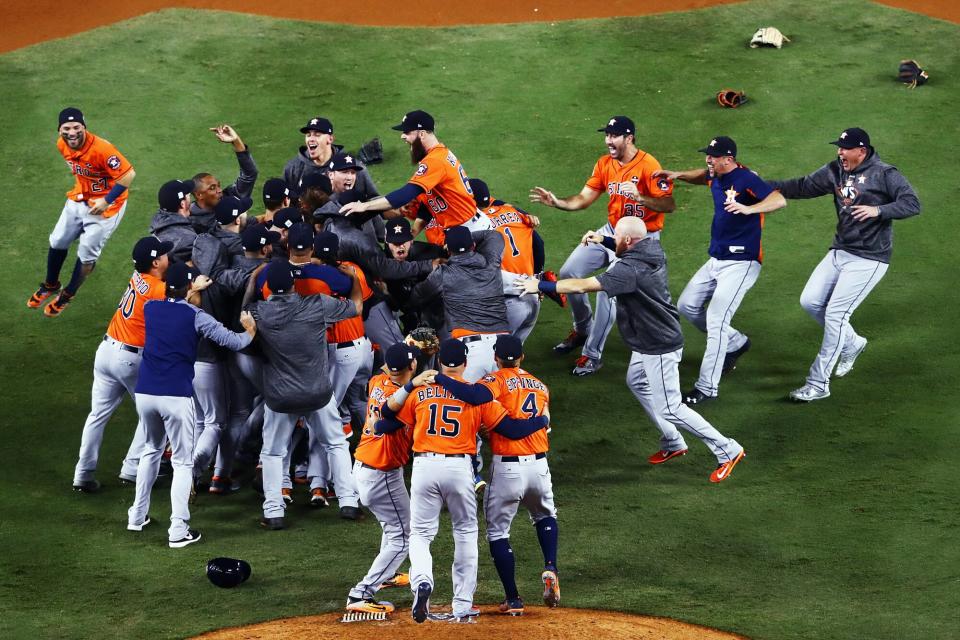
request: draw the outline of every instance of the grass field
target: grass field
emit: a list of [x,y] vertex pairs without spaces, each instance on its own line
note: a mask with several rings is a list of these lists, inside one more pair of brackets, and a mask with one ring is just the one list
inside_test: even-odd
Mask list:
[[[836,220],[830,200],[796,201],[766,221],[764,272],[735,319],[755,345],[703,414],[746,447],[748,456],[728,483],[709,485],[712,456],[691,438],[691,455],[656,469],[643,460],[657,448],[656,432],[622,383],[628,352],[614,331],[601,373],[579,380],[550,348],[568,329],[569,315],[547,302],[528,348],[529,367],[552,387],[554,426],[551,461],[561,521],[561,567],[565,605],[672,617],[763,638],[956,638],[960,583],[955,476],[958,465],[958,298],[954,290],[957,182],[951,159],[956,153],[960,27],[866,2],[829,0],[812,6],[783,0],[642,18],[433,30],[360,28],[273,20],[225,13],[167,11],[0,56],[3,220],[0,332],[3,450],[0,484],[0,638],[181,637],[224,626],[337,609],[374,554],[380,530],[372,519],[356,525],[296,503],[288,513],[293,529],[275,534],[257,530],[258,498],[249,490],[224,499],[199,498],[193,521],[207,539],[179,552],[165,546],[166,484],[154,494],[157,525],[134,537],[123,527],[132,492],[115,479],[136,416],[127,401],[107,428],[99,475],[105,489],[97,496],[73,494],[69,485],[89,398],[93,354],[129,275],[129,247],[145,232],[161,182],[207,169],[229,183],[237,173],[231,152],[205,129],[229,121],[248,142],[265,178],[275,176],[300,143],[299,125],[318,112],[335,122],[338,141],[353,149],[375,134],[383,137],[387,161],[371,171],[384,192],[409,176],[406,148],[388,128],[407,110],[424,107],[436,117],[439,137],[458,153],[470,175],[486,179],[496,196],[522,204],[534,184],[565,194],[578,192],[604,147],[598,129],[612,113],[630,114],[639,124],[638,144],[671,169],[700,165],[697,149],[718,133],[737,139],[741,161],[768,178],[801,176],[832,158],[828,142],[848,125],[868,129],[882,158],[898,166],[912,182],[924,204],[921,217],[896,224],[892,269],[853,319],[871,345],[850,376],[833,384],[831,399],[802,407],[783,400],[803,379],[822,335],[797,302],[806,277],[828,249]],[[90,279],[64,317],[51,321],[23,305],[43,273],[47,239],[70,181],[54,148],[57,111],[68,104],[83,107],[90,129],[116,143],[138,170],[126,217]],[[710,218],[709,192],[681,184],[663,237],[675,297],[706,256]],[[606,214],[600,203],[579,214],[540,209],[550,266],[557,269],[584,229],[599,227]],[[241,590],[216,591],[201,574],[206,559],[220,554],[244,557],[255,575]],[[534,533],[520,517],[513,531],[522,593],[535,601],[539,563]],[[912,92],[894,81],[898,61],[916,57],[931,69],[933,82]],[[745,44],[755,27],[775,24],[794,41],[782,50],[750,50]],[[685,324],[688,339],[681,375],[685,388],[695,380],[705,338]],[[438,596],[449,597],[449,527],[435,543]],[[503,597],[482,543],[478,603]],[[718,109],[712,95],[725,86],[744,89],[753,101],[736,111]]]

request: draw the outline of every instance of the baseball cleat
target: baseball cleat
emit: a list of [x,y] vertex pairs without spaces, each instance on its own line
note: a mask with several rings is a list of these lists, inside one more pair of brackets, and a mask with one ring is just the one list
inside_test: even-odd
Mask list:
[[293,504],[292,489],[288,488],[282,488],[281,491],[283,502],[287,505]]
[[377,601],[372,598],[357,598],[349,597],[345,609],[348,611],[374,613],[391,613],[396,609],[392,603],[384,601]]
[[329,503],[326,496],[326,491],[322,488],[318,487],[311,490],[310,506],[316,508],[321,508],[328,507]]
[[182,548],[199,541],[202,536],[200,532],[194,529],[189,529],[187,533],[184,537],[177,540],[173,540],[169,541],[169,548]]
[[568,353],[576,348],[585,344],[587,337],[585,334],[581,334],[574,330],[568,334],[566,338],[554,347],[555,353],[562,354]]
[[282,530],[286,528],[284,517],[269,517],[263,516],[260,521],[260,526],[269,530]]
[[745,451],[742,449],[740,453],[733,459],[719,465],[712,473],[710,477],[710,482],[717,483],[724,481],[732,474],[733,469],[745,456]]
[[136,524],[128,523],[127,530],[132,531],[142,531],[144,527],[151,523],[151,519],[149,515],[146,515],[144,520],[140,524]]
[[683,456],[687,453],[688,449],[681,449],[679,450],[674,450],[670,451],[666,450],[661,450],[649,457],[648,462],[655,465],[663,463],[675,457]]
[[830,392],[826,389],[820,390],[809,384],[805,384],[805,385],[790,392],[789,397],[796,402],[810,402],[815,400],[824,399],[830,396]]
[[498,609],[501,613],[513,616],[519,616],[523,615],[524,605],[523,600],[519,597],[505,599],[504,602],[499,605]]
[[576,376],[586,376],[597,372],[603,365],[601,360],[582,355],[582,356],[578,358],[571,373]]
[[685,405],[695,405],[702,404],[708,401],[716,399],[717,396],[711,396],[704,393],[696,388],[694,388],[685,395],[683,400]]
[[[552,300],[562,308],[567,307],[567,294],[555,292],[553,293],[544,293],[544,295]],[[542,281],[552,282],[557,283],[558,279],[555,273],[551,271],[545,271],[540,274],[538,279]]]
[[379,589],[398,587],[405,587],[410,585],[409,573],[398,572],[391,578],[381,583]]
[[751,346],[751,342],[748,337],[743,346],[736,350],[725,354],[724,361],[722,368],[722,373],[724,374],[734,370],[738,359],[749,350]]
[[487,486],[487,483],[478,472],[474,477],[474,483],[475,492],[478,497],[482,495],[484,491]]
[[86,480],[88,481],[75,482],[73,485],[73,490],[78,492],[87,493],[93,493],[98,492],[101,486],[99,482],[95,480]]
[[857,358],[866,348],[868,341],[861,337],[861,342],[857,344],[850,354],[842,353],[833,376],[839,378],[848,374],[852,369]]
[[477,618],[481,613],[479,609],[472,606],[470,609],[460,613],[454,612],[449,620],[450,623],[474,624],[477,622]]
[[62,313],[71,301],[73,296],[64,291],[62,291],[58,296],[46,304],[43,312],[46,317],[56,317]]
[[224,495],[239,489],[239,485],[235,488],[232,481],[229,477],[223,477],[215,475],[212,476],[208,490],[209,493],[217,495]]
[[339,510],[339,515],[341,519],[344,519],[356,521],[364,519],[364,515],[362,511],[359,507],[347,506],[342,506]]
[[127,475],[122,473],[117,476],[121,485],[136,485],[136,477]]
[[560,600],[560,590],[558,577],[556,572],[551,570],[546,570],[542,572],[541,578],[544,586],[543,596],[543,600],[546,606],[553,608],[559,606]]
[[58,281],[55,285],[48,286],[47,282],[42,282],[36,292],[33,293],[26,303],[28,308],[38,308],[43,305],[48,298],[60,292],[61,285]]
[[428,582],[423,582],[418,585],[415,593],[412,611],[412,618],[417,623],[423,623],[427,618],[429,611],[429,599],[432,592],[432,587]]

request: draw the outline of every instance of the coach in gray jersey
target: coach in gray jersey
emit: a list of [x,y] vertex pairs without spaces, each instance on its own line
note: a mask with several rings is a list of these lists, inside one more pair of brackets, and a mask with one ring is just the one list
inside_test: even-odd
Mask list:
[[530,278],[518,281],[517,288],[525,293],[585,293],[603,291],[611,298],[616,297],[618,326],[622,338],[633,352],[627,371],[628,386],[661,431],[660,450],[647,459],[651,464],[658,464],[686,453],[687,447],[678,429],[684,429],[701,439],[716,456],[718,465],[710,477],[710,482],[720,482],[728,478],[734,467],[744,456],[744,448],[733,439],[724,436],[701,416],[682,402],[678,367],[682,356],[683,339],[676,307],[672,304],[667,284],[666,260],[658,239],[647,237],[644,221],[635,217],[624,217],[617,222],[613,239],[591,231],[583,237],[585,243],[600,243],[614,251],[619,259],[608,271],[596,277],[580,279],[563,279],[555,283]]
[[920,202],[911,185],[897,168],[882,161],[872,146],[867,132],[859,128],[848,128],[832,144],[837,146],[837,158],[809,175],[788,180],[767,182],[787,199],[813,198],[832,193],[838,220],[835,237],[829,251],[810,276],[801,295],[801,305],[825,330],[819,353],[809,371],[805,384],[789,394],[797,402],[808,402],[829,397],[830,376],[843,377],[851,370],[856,359],[866,347],[868,341],[856,333],[850,323],[852,314],[887,272],[892,251],[892,220],[919,215]]

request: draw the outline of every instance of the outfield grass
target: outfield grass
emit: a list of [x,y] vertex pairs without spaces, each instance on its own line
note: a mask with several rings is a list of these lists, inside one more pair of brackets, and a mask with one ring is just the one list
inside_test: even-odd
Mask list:
[[[712,456],[691,438],[692,454],[658,469],[643,462],[656,448],[657,434],[622,382],[628,353],[614,331],[601,373],[583,380],[569,377],[570,360],[553,356],[549,348],[568,330],[569,316],[547,302],[528,348],[529,366],[552,386],[554,426],[551,462],[560,514],[563,604],[673,617],[762,638],[956,638],[959,593],[955,475],[958,464],[957,296],[954,292],[957,179],[958,26],[864,2],[831,0],[807,6],[785,1],[754,2],[683,14],[570,23],[438,29],[373,29],[282,21],[223,13],[167,11],[0,56],[1,191],[5,201],[0,247],[5,285],[0,292],[4,454],[0,478],[0,638],[180,637],[224,626],[336,609],[374,554],[380,531],[373,520],[354,524],[303,506],[305,494],[288,514],[294,529],[274,534],[257,530],[258,500],[250,490],[221,500],[201,496],[193,515],[206,540],[179,552],[166,548],[164,519],[170,514],[164,484],[155,494],[156,525],[136,537],[123,528],[132,491],[114,480],[136,416],[128,401],[110,423],[101,458],[101,495],[77,495],[70,490],[96,346],[129,276],[129,247],[147,228],[159,183],[207,169],[229,182],[237,172],[231,153],[205,130],[217,122],[231,122],[249,144],[265,178],[276,175],[301,142],[298,126],[317,112],[331,118],[348,149],[377,134],[383,137],[387,162],[371,172],[385,191],[409,177],[406,148],[388,128],[408,109],[425,108],[437,118],[439,135],[499,197],[523,204],[528,188],[541,184],[563,195],[578,192],[604,146],[595,130],[613,113],[626,113],[639,123],[639,145],[672,169],[700,164],[696,149],[718,133],[736,138],[743,161],[766,177],[790,177],[816,169],[835,152],[827,142],[848,125],[867,128],[883,158],[901,168],[921,196],[923,215],[896,225],[892,268],[853,320],[871,345],[850,377],[834,383],[830,400],[803,407],[784,402],[785,393],[802,383],[822,333],[797,304],[805,280],[829,246],[836,220],[829,199],[798,202],[767,218],[764,272],[735,319],[755,345],[703,415],[744,444],[749,455],[728,483],[709,485]],[[138,170],[126,218],[75,303],[56,321],[24,308],[24,301],[42,277],[46,242],[70,182],[54,147],[56,112],[70,103],[84,109],[90,129],[116,143]],[[706,256],[711,208],[707,189],[681,185],[663,237],[675,296]],[[583,213],[540,210],[550,266],[557,269],[583,231],[601,225],[605,208],[599,203]],[[255,575],[241,590],[217,591],[201,576],[205,560],[218,554],[244,557]],[[539,562],[533,530],[520,518],[514,533],[521,592],[535,601]],[[894,81],[897,62],[916,57],[931,69],[932,83],[911,92]],[[746,48],[754,28],[773,23],[794,41],[781,51]],[[681,373],[685,388],[695,379],[705,339],[686,324],[688,343]],[[439,597],[449,597],[449,527],[435,542]],[[483,544],[478,603],[503,597]],[[712,95],[725,86],[744,89],[753,101],[736,112],[717,108]]]

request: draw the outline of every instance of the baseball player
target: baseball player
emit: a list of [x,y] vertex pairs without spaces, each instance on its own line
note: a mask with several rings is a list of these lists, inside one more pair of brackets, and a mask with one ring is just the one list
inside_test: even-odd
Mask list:
[[[133,399],[143,349],[145,342],[143,307],[147,300],[162,299],[165,295],[164,277],[169,263],[168,253],[173,249],[172,243],[163,242],[152,236],[139,239],[132,252],[135,270],[113,316],[96,354],[91,395],[91,411],[84,424],[78,462],[74,471],[73,490],[87,493],[97,491],[101,484],[94,478],[105,426],[127,391]],[[140,451],[143,447],[145,434],[142,423],[137,428],[119,476],[125,482],[135,482]],[[190,196],[184,183],[173,181],[165,184],[160,191],[161,200],[171,195],[186,201]]]
[[192,179],[195,183],[194,200],[191,206],[191,220],[198,235],[207,232],[215,227],[215,214],[214,209],[224,195],[234,196],[240,198],[250,198],[258,175],[258,169],[247,146],[236,132],[228,123],[210,128],[220,142],[230,144],[235,152],[240,169],[239,175],[234,183],[224,188],[216,177],[208,173],[202,172],[194,175]]
[[[312,175],[330,175],[329,164],[334,155],[343,152],[343,146],[334,143],[335,138],[333,124],[326,118],[317,116],[310,119],[300,130],[304,137],[305,144],[299,148],[298,154],[287,162],[284,169],[284,180],[291,189],[299,190],[301,182],[305,177]],[[363,166],[357,163],[357,169],[352,186],[366,199],[377,197],[379,193],[373,180]]]
[[647,237],[645,224],[636,217],[623,217],[616,225],[614,238],[591,233],[585,234],[585,242],[602,242],[620,258],[605,274],[584,279],[562,279],[556,283],[526,279],[518,282],[518,287],[528,293],[556,290],[563,293],[582,293],[604,289],[610,297],[617,297],[618,312],[617,319],[621,336],[633,352],[627,371],[627,384],[661,432],[660,450],[647,459],[652,464],[659,464],[686,453],[687,447],[678,429],[683,429],[700,438],[717,458],[718,465],[709,478],[714,484],[726,480],[744,455],[744,448],[733,439],[724,436],[700,415],[683,403],[680,391],[678,366],[681,359],[683,342],[678,313],[670,300],[665,257],[657,239]]
[[269,225],[272,221],[274,215],[279,209],[290,206],[291,200],[291,193],[289,187],[283,179],[277,178],[271,178],[265,181],[262,190],[262,199],[264,206],[264,213],[257,217],[257,222],[261,224],[265,224]]
[[[44,316],[57,317],[71,301],[86,278],[93,270],[104,246],[123,218],[127,200],[127,191],[136,174],[130,163],[110,142],[87,131],[83,114],[78,108],[69,107],[62,110],[59,115],[57,147],[75,178],[74,187],[66,193],[67,199],[58,221],[49,237],[46,278],[27,301],[27,306],[34,309],[44,305]],[[70,246],[78,239],[77,258],[70,281],[62,290],[59,276]],[[59,293],[53,300],[47,300]]]
[[363,202],[355,202],[344,205],[340,211],[347,215],[372,211],[383,211],[400,207],[424,195],[433,215],[441,227],[466,226],[472,231],[491,229],[489,220],[479,212],[473,199],[467,176],[458,158],[443,144],[439,141],[434,132],[435,123],[431,114],[418,110],[407,113],[399,124],[392,128],[402,132],[401,138],[411,147],[411,157],[417,169],[406,185],[384,196]]
[[[717,397],[721,375],[733,369],[737,361],[750,347],[750,339],[732,327],[732,319],[744,297],[757,280],[763,258],[761,235],[765,214],[786,206],[786,200],[755,173],[737,162],[737,145],[730,137],[719,136],[712,139],[700,152],[705,154],[706,168],[678,172],[662,170],[655,172],[655,176],[709,186],[713,197],[714,211],[708,261],[696,272],[679,297],[677,304],[678,312],[708,336],[697,383],[684,397],[685,404],[695,405]],[[741,215],[759,213],[754,217]]]
[[788,199],[817,197],[832,193],[838,220],[836,232],[831,248],[810,276],[801,295],[801,305],[825,330],[819,353],[809,371],[805,384],[789,394],[797,402],[808,402],[829,397],[830,376],[842,377],[848,374],[867,344],[867,339],[857,334],[850,323],[852,314],[887,272],[892,251],[892,221],[920,214],[920,202],[911,185],[898,169],[882,161],[871,144],[869,135],[862,128],[845,129],[833,143],[838,147],[837,158],[807,176],[769,183]]
[[249,345],[256,331],[256,324],[248,313],[240,314],[245,332],[235,333],[226,328],[211,316],[187,302],[186,298],[208,286],[211,281],[183,262],[172,264],[166,273],[166,300],[150,300],[143,308],[146,340],[135,390],[138,414],[146,432],[146,442],[141,454],[137,473],[135,499],[128,512],[128,530],[141,531],[149,522],[150,494],[158,473],[160,461],[168,437],[172,447],[171,525],[168,531],[168,543],[170,548],[181,548],[201,540],[200,532],[189,527],[190,516],[188,502],[193,484],[193,459],[195,418],[192,382],[199,338],[203,336],[226,348],[238,350]]
[[[514,555],[509,540],[510,527],[520,505],[526,506],[536,530],[544,560],[541,579],[544,586],[543,599],[548,607],[559,606],[560,596],[557,566],[558,528],[550,473],[546,458],[548,447],[547,431],[541,430],[519,440],[507,438],[494,431],[489,433],[493,458],[491,482],[486,492],[484,508],[490,552],[505,591],[505,599],[499,608],[500,612],[516,616],[523,614],[524,605],[516,584]],[[496,400],[504,406],[513,419],[548,414],[549,391],[542,381],[520,367],[524,358],[522,341],[515,336],[505,335],[498,338],[495,349],[498,370],[485,376],[476,385],[466,385],[441,374],[436,377],[436,382],[462,400],[475,404]]]
[[[563,210],[572,211],[585,209],[595,202],[603,192],[608,194],[608,222],[596,232],[608,237],[613,237],[615,224],[623,217],[636,217],[644,220],[649,236],[658,239],[664,223],[664,214],[675,210],[671,184],[666,178],[653,176],[662,167],[653,156],[635,146],[636,127],[631,119],[625,116],[613,116],[599,132],[604,132],[608,154],[599,158],[581,193],[559,199],[549,190],[536,186],[530,193],[530,201]],[[597,293],[596,318],[592,314],[588,296],[579,293],[568,297],[574,323],[573,331],[553,349],[558,353],[567,353],[583,344],[583,351],[572,373],[581,376],[593,374],[602,366],[601,358],[604,345],[615,318],[616,305],[602,290]],[[560,279],[581,278],[612,263],[616,256],[600,243],[578,244],[559,272]]]
[[[424,622],[429,612],[429,599],[434,588],[430,545],[438,530],[441,509],[445,504],[450,515],[455,545],[452,579],[453,584],[452,621],[466,622],[480,614],[473,606],[473,597],[476,586],[478,555],[477,543],[478,529],[477,509],[471,460],[475,450],[477,436],[482,427],[498,430],[512,437],[525,437],[546,427],[550,421],[544,415],[521,420],[510,418],[503,406],[495,402],[475,406],[459,400],[439,385],[432,384],[428,376],[422,379],[426,386],[414,388],[410,382],[394,393],[382,408],[383,420],[376,425],[375,433],[385,433],[403,428],[404,424],[413,427],[413,469],[411,477],[410,582],[414,597],[412,616],[416,623]],[[461,382],[467,362],[467,347],[459,340],[449,339],[441,343],[438,355],[442,373]]]

